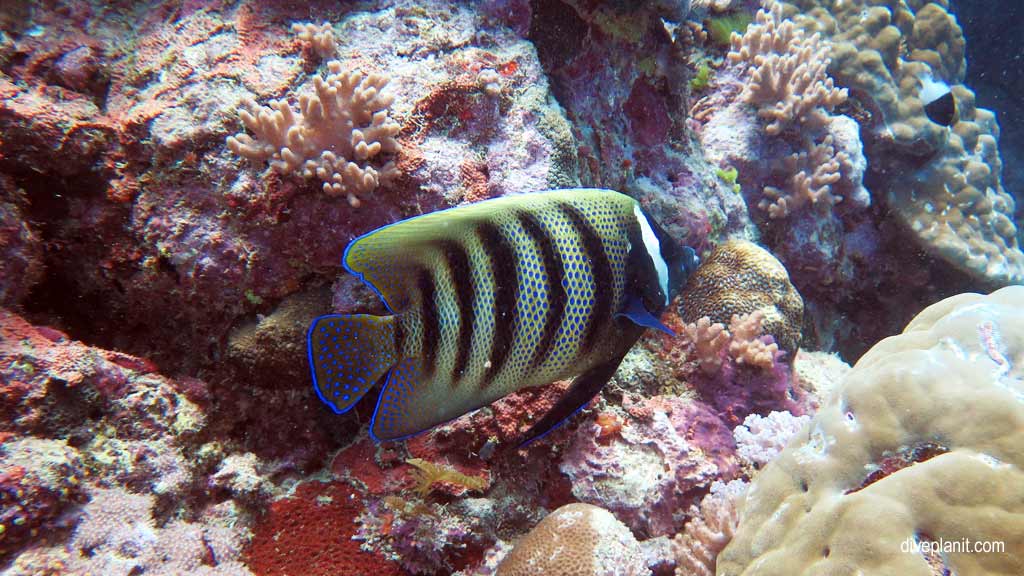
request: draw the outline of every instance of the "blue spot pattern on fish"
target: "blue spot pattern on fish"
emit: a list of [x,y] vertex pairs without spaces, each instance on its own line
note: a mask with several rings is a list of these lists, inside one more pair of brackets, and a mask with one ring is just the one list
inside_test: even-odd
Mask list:
[[369,431],[376,440],[392,440],[408,437],[485,405],[519,389],[578,375],[566,396],[525,435],[527,439],[539,437],[587,404],[614,373],[622,358],[647,326],[659,327],[656,317],[698,261],[691,249],[679,247],[630,197],[610,190],[569,189],[500,198],[423,215],[380,228],[355,239],[346,249],[342,264],[381,296],[391,316],[329,315],[315,319],[308,333],[309,359],[315,388],[321,400],[337,413],[347,412],[386,373]]

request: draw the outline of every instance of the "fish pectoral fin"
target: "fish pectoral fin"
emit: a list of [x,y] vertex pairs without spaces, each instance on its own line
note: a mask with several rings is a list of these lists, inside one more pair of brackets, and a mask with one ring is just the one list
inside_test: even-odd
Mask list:
[[615,373],[625,354],[592,368],[575,378],[566,394],[561,397],[555,405],[522,436],[522,440],[518,443],[517,448],[522,448],[535,441],[540,439],[569,420],[572,416],[585,407],[600,391]]
[[630,300],[625,309],[615,314],[615,318],[624,317],[638,325],[647,328],[653,328],[661,331],[671,336],[675,336],[675,332],[666,326],[655,316],[647,310],[638,297]]

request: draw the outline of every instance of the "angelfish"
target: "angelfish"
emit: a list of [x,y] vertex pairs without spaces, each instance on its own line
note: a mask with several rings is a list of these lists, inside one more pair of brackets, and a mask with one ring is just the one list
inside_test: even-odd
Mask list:
[[308,354],[316,393],[336,414],[345,413],[386,374],[369,431],[377,441],[406,438],[488,404],[517,390],[575,376],[569,391],[521,438],[522,445],[542,436],[587,404],[614,374],[621,360],[647,327],[672,332],[657,319],[698,261],[693,249],[676,244],[633,198],[611,190],[567,189],[498,198],[418,216],[379,228],[353,240],[345,251],[342,264],[380,296],[391,315],[328,315],[315,318],[307,332]]

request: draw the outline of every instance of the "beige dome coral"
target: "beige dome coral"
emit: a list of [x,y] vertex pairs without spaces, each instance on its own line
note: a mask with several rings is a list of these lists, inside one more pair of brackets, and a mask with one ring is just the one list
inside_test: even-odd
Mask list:
[[[963,293],[923,310],[900,335],[884,339],[865,354],[840,385],[839,391],[784,451],[755,478],[749,490],[735,538],[718,558],[718,576],[815,574],[928,576],[938,574],[1020,576],[1024,569],[1024,286],[1011,286],[987,296]],[[968,547],[939,554],[925,549],[943,544]]]
[[530,532],[519,541],[498,567],[496,576],[637,576],[650,574],[639,545],[628,528],[606,510],[589,504],[575,503],[561,507],[547,516]]
[[706,316],[713,322],[728,325],[734,315],[742,316],[757,311],[763,312],[762,326],[765,334],[773,335],[780,348],[793,352],[800,343],[803,312],[802,298],[791,283],[785,267],[768,251],[749,241],[731,240],[715,248],[689,280],[682,294],[683,309],[682,318],[686,323],[694,323]]

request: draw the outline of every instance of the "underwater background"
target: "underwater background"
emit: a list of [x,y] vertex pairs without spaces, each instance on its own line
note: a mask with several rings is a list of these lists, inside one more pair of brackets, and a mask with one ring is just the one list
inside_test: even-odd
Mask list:
[[[0,569],[3,575],[563,575],[1024,574],[1024,209],[1016,196],[1024,187],[1024,46],[1020,2],[951,0],[492,0],[33,2],[13,0],[0,4]],[[628,353],[594,399],[545,436],[519,450],[521,438],[575,396],[570,379],[520,389],[480,408],[403,440],[379,442],[371,431],[384,381],[341,411],[314,388],[311,322],[328,314],[398,314],[341,259],[352,241],[389,224],[455,207],[525,207],[533,194],[554,188],[569,207],[537,221],[565,223],[539,272],[521,265],[530,245],[517,243],[506,268],[521,293],[580,247],[579,275],[566,279],[572,313],[584,318],[606,289],[621,297],[624,281],[615,268],[615,291],[599,281],[598,256],[620,241],[658,261],[650,240],[588,236],[611,215],[587,208],[599,188],[622,192],[637,202],[615,222],[652,222],[701,263]],[[529,340],[517,300],[494,310],[490,329]],[[406,409],[410,415],[446,415],[444,391]],[[479,240],[470,256],[501,262],[499,243]],[[385,268],[421,248],[409,240],[392,247]],[[440,298],[461,301],[466,282],[441,285]],[[608,322],[626,323],[627,311],[608,308]],[[595,336],[592,356],[615,355]]]

